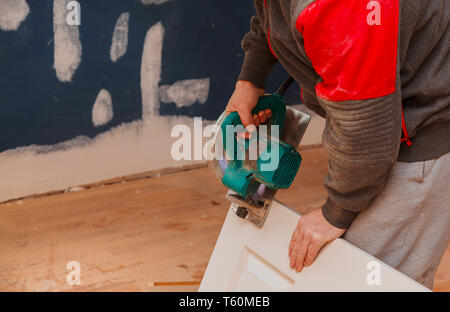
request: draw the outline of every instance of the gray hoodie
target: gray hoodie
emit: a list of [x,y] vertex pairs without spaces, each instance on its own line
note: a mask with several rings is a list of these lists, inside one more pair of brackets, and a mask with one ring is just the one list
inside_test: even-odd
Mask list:
[[273,65],[278,62],[292,75],[302,88],[302,100],[305,105],[326,119],[326,125],[323,135],[323,145],[329,154],[328,173],[324,183],[328,193],[328,199],[322,210],[326,219],[337,228],[348,228],[358,212],[368,207],[372,201],[383,189],[391,169],[396,161],[413,162],[433,159],[450,152],[450,0],[255,0],[257,15],[251,19],[251,28],[242,41],[245,57],[239,79],[250,81],[263,88]]

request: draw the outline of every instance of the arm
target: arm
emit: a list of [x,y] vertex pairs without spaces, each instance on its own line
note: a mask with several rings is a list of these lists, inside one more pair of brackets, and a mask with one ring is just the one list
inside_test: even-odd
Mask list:
[[240,80],[250,81],[261,89],[265,89],[265,83],[273,67],[277,60],[272,53],[268,44],[267,37],[261,24],[261,20],[257,15],[251,18],[250,30],[244,37],[242,41],[242,48],[245,52],[245,56],[239,77]]
[[257,115],[252,116],[251,111],[256,105],[259,98],[264,95],[265,83],[274,65],[277,61],[270,50],[266,36],[258,16],[254,16],[251,20],[251,26],[250,30],[244,37],[242,43],[242,47],[245,53],[245,56],[240,75],[235,90],[228,103],[226,110],[227,113],[237,111],[239,114],[244,126],[248,126],[252,124],[258,124],[265,121],[271,114],[270,109]]
[[[320,248],[327,242],[337,237],[347,229],[359,212],[367,208],[371,202],[383,189],[390,170],[397,158],[401,134],[401,99],[398,81],[397,61],[398,1],[380,0],[382,17],[381,25],[370,25],[367,21],[367,16],[371,11],[359,0],[340,1],[317,0],[301,12],[297,20],[296,27],[303,37],[305,50],[316,72],[320,75],[321,79],[316,86],[317,99],[326,113],[326,126],[323,136],[323,144],[330,157],[325,185],[328,192],[327,202],[319,212],[314,212],[315,218],[306,216],[301,218],[299,226],[291,244],[307,250],[293,255],[290,250],[291,260],[296,267],[311,264]],[[306,234],[317,237],[308,243],[300,238]],[[330,227],[336,229],[329,234]],[[317,222],[320,213],[322,220]]]

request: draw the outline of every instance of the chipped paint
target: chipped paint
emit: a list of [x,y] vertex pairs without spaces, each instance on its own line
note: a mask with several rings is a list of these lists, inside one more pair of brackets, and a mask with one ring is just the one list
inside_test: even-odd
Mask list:
[[56,71],[56,75],[61,82],[68,82],[72,81],[73,76],[81,62],[82,52],[82,48],[79,33],[78,25],[69,26],[66,19],[68,12],[66,8],[69,0],[54,0],[53,5],[53,19],[54,41],[54,68]]
[[101,126],[107,124],[113,117],[113,111],[112,100],[111,95],[108,90],[102,89],[99,93],[96,100],[92,110],[92,122],[95,127]]
[[110,52],[110,58],[112,62],[115,62],[124,55],[125,55],[127,50],[128,44],[129,20],[130,13],[126,12],[121,14],[117,21],[114,29],[111,47]]
[[22,23],[26,18],[30,11],[28,4],[25,0],[0,0],[0,29],[6,31],[13,31],[17,30]]
[[162,53],[162,48],[164,32],[164,28],[160,22],[158,22],[149,29],[146,35],[143,49],[141,67],[141,81],[142,103],[142,117],[144,120],[150,116],[158,114],[159,106],[159,85],[161,73]]
[[209,92],[210,84],[210,78],[204,79],[191,79],[179,81],[170,86],[168,85],[164,85],[160,87],[160,96],[161,102],[168,103],[175,103],[177,107],[190,106],[195,103],[199,103],[203,104],[207,101]]

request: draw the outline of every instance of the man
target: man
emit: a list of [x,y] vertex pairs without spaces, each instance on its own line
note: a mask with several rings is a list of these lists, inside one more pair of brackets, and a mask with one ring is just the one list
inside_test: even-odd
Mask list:
[[450,231],[450,33],[450,1],[446,0],[255,0],[257,15],[251,19],[251,28],[242,41],[245,58],[236,88],[227,106],[227,112],[237,111],[245,126],[263,122],[271,115],[269,110],[252,116],[251,111],[260,96],[264,94],[265,82],[274,64],[278,62],[297,80],[302,88],[302,100],[305,105],[326,119],[326,126],[323,135],[323,145],[329,155],[328,172],[324,184],[329,196],[323,207],[303,216],[293,233],[289,249],[290,265],[298,271],[312,264],[320,249],[328,242],[343,235],[347,240],[428,287],[432,288],[434,274],[449,241]]

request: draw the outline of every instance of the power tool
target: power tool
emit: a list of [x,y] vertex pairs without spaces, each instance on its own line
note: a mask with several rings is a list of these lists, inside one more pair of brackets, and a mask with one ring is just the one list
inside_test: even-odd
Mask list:
[[288,188],[293,181],[299,169],[302,159],[297,149],[310,121],[311,117],[307,114],[286,106],[283,96],[288,88],[294,80],[290,76],[282,85],[275,94],[267,94],[261,97],[253,110],[252,115],[269,108],[272,112],[271,116],[265,124],[261,125],[254,131],[250,133],[243,128],[241,120],[237,112],[228,114],[224,112],[217,121],[216,126],[219,131],[214,139],[215,149],[223,149],[222,157],[216,157],[210,160],[209,164],[221,182],[230,189],[225,197],[233,203],[232,208],[239,217],[248,220],[261,228],[264,224],[270,209],[271,204],[278,189]]

